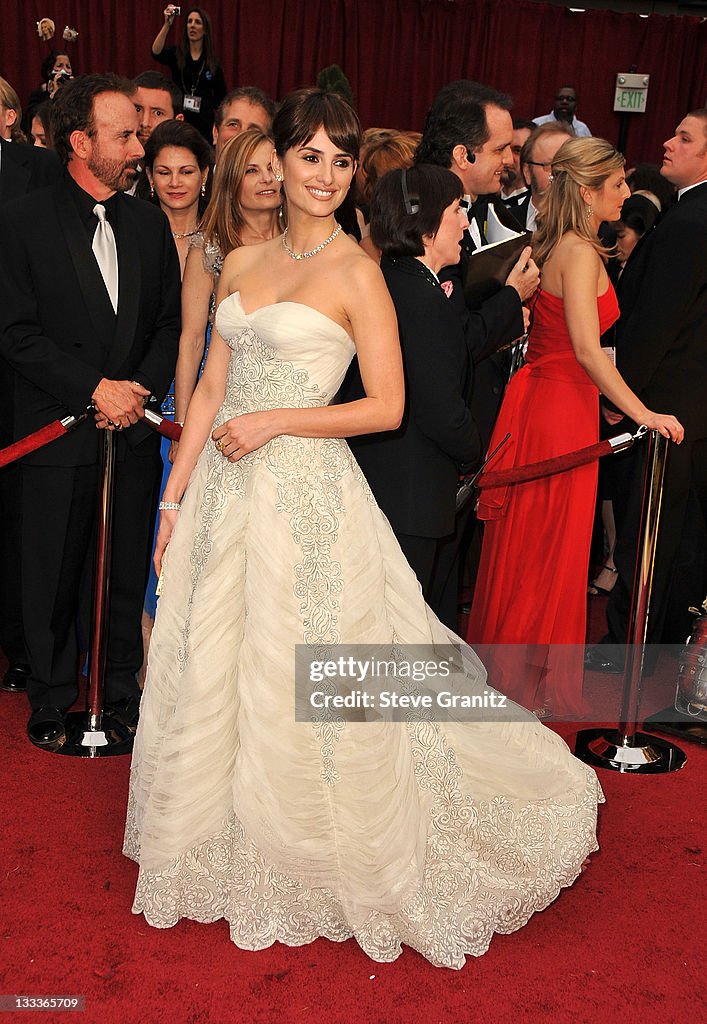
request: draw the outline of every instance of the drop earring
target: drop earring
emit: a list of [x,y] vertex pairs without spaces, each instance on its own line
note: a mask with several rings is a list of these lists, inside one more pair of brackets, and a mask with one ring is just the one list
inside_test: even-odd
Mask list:
[[202,184],[200,192],[202,197],[202,198],[206,196],[206,181],[203,181]]
[[153,184],[150,184],[150,199],[154,199],[155,195],[155,191],[154,186]]

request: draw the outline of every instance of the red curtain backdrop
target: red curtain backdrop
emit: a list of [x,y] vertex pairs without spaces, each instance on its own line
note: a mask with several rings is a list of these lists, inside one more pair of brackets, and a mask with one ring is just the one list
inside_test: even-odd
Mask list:
[[[313,83],[320,68],[337,62],[349,77],[363,125],[420,129],[435,90],[450,79],[471,78],[491,84],[515,96],[514,115],[530,117],[549,112],[557,85],[573,84],[579,92],[578,116],[597,134],[617,142],[620,117],[612,112],[615,73],[635,69],[651,76],[647,114],[630,116],[626,150],[630,162],[659,159],[662,143],[686,112],[707,103],[707,23],[698,18],[654,15],[648,18],[593,9],[579,15],[553,5],[518,0],[205,0],[214,28],[216,47],[229,85],[257,84],[277,99],[296,86]],[[155,65],[149,47],[162,22],[163,0],[37,0],[2,0],[4,21],[0,50],[0,73],[14,85],[24,102],[38,83],[40,62],[51,47],[36,35],[36,22],[45,15],[55,21],[59,38],[66,24],[79,30],[80,38],[69,48],[80,71],[114,70],[130,77]],[[168,40],[175,41],[180,17]],[[190,8],[182,4],[182,19]]]

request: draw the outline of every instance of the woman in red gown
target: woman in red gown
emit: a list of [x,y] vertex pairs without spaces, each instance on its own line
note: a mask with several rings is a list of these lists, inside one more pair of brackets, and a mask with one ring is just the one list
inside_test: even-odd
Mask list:
[[[600,335],[618,318],[618,304],[604,266],[605,251],[596,235],[600,222],[616,220],[629,191],[623,172],[624,158],[604,139],[569,139],[556,154],[532,253],[542,272],[525,364],[509,384],[491,442],[491,451],[509,431],[511,438],[493,464],[494,470],[522,465],[569,453],[598,441],[598,396],[600,391],[630,418],[680,443],[684,429],[673,416],[653,413],[634,395],[600,347]],[[478,514],[486,522],[481,559],[467,637],[471,645],[495,645],[482,653],[492,685],[541,716],[579,717],[587,711],[582,695],[583,657],[586,626],[586,583],[596,491],[597,463],[526,483],[482,491]]]

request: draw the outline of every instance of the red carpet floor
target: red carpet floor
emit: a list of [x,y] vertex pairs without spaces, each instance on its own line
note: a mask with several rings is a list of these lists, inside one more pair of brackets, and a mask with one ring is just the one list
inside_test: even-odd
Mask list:
[[[607,798],[600,817],[600,851],[577,883],[519,933],[494,938],[489,953],[457,972],[434,968],[408,948],[394,965],[380,965],[368,960],[353,940],[339,945],[323,940],[299,949],[278,945],[258,953],[242,952],[230,944],[224,921],[205,927],[184,921],[172,930],[158,931],[130,913],[137,868],[120,854],[129,765],[127,757],[86,762],[36,751],[23,737],[28,705],[22,696],[0,693],[3,836],[0,870],[1,994],[84,995],[85,1013],[21,1012],[7,1019],[94,1024],[212,1024],[289,1024],[313,1020],[343,1024],[477,1024],[556,1022],[582,1024],[621,1020],[631,1024],[676,1024],[705,1018],[704,811],[707,749],[687,744],[688,765],[677,774],[655,777],[628,777],[600,771]],[[561,732],[571,741],[571,726]]]

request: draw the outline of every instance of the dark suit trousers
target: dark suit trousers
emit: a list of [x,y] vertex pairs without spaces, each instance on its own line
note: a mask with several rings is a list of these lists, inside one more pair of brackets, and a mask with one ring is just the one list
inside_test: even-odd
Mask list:
[[426,602],[441,621],[456,633],[460,570],[459,557],[460,541],[471,511],[471,503],[457,518],[455,532],[444,538],[430,538],[395,533],[396,537],[407,560],[418,579]]
[[[648,636],[649,643],[684,643],[693,620],[687,610],[690,604],[699,604],[704,597],[706,536],[705,527],[705,482],[707,478],[704,441],[686,442],[679,446],[670,444],[664,486],[660,528],[652,592]],[[609,629],[608,640],[613,643],[626,643],[640,522],[646,447],[641,445],[626,459],[625,472],[616,475],[616,486],[613,498],[617,529],[615,560],[619,576],[606,610]]]
[[405,557],[420,583],[425,601],[429,603],[432,578],[438,544],[437,538],[432,538],[396,533],[396,537]]
[[[73,467],[22,466],[22,617],[31,676],[28,682],[28,697],[33,708],[44,706],[71,707],[77,696],[78,656],[77,628],[82,582],[93,559],[100,469],[95,465]],[[105,684],[105,701],[110,702],[139,693],[135,676],[143,661],[141,618],[162,469],[158,450],[140,457],[120,443],[116,463],[107,665]]]
[[20,520],[19,509],[20,469],[17,464],[11,464],[0,471],[0,645],[11,664],[26,662],[22,629],[20,602]]

